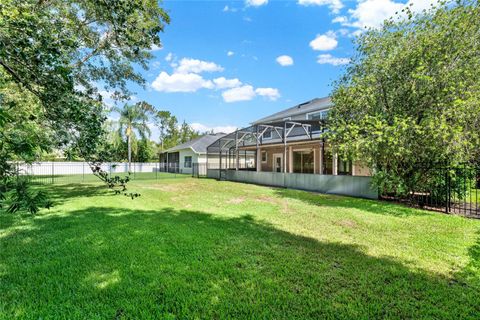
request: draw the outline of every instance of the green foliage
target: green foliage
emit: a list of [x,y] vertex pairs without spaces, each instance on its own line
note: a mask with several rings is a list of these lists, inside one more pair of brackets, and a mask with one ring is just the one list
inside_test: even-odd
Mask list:
[[176,117],[172,115],[169,111],[158,111],[155,116],[156,120],[155,122],[160,132],[160,149],[165,150],[175,146],[179,144],[184,143],[200,136],[200,133],[196,131],[184,121],[179,127],[178,122]]
[[136,161],[139,162],[147,162],[155,158],[155,152],[154,145],[155,143],[147,139],[142,139],[138,142],[137,147],[137,151],[135,157]]
[[102,103],[100,88],[113,91],[113,98],[119,100],[128,98],[130,94],[126,83],[131,82],[143,85],[144,81],[136,66],[146,68],[148,60],[152,57],[150,47],[160,45],[159,33],[169,21],[169,17],[159,6],[156,0],[133,1],[129,0],[64,0],[1,0],[0,5],[0,167],[0,184],[4,187],[8,186],[8,176],[11,172],[7,161],[16,159],[29,162],[39,158],[39,154],[63,149],[69,158],[78,157],[90,162],[103,161],[107,152],[104,142],[106,133],[104,127],[107,111]]
[[335,105],[329,119],[331,130],[328,135],[338,152],[345,157],[361,159],[374,170],[375,180],[385,193],[405,194],[412,190],[432,167],[442,163],[452,165],[467,161],[472,161],[479,156],[480,142],[480,49],[477,42],[480,31],[480,8],[478,2],[468,0],[438,5],[438,8],[415,15],[406,10],[400,14],[400,19],[393,19],[385,22],[382,28],[368,30],[357,39],[357,53],[343,76],[335,85],[332,97]]
[[32,188],[32,187],[27,178],[21,177],[10,180],[8,184],[2,184],[2,186],[7,186],[4,193],[0,189],[0,205],[6,200],[8,204],[7,213],[14,213],[21,210],[27,211],[32,214],[37,213],[41,207],[49,209],[52,205],[52,203],[47,196],[45,191]]

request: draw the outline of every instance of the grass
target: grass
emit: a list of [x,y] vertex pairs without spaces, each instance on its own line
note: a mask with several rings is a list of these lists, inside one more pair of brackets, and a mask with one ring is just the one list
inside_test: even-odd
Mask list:
[[281,189],[187,177],[183,179],[139,180],[130,182],[130,189],[142,193],[141,197],[133,200],[111,194],[100,185],[82,185],[74,184],[47,186],[55,200],[56,206],[35,216],[0,214],[0,318],[130,319],[213,319],[236,318],[266,319],[373,318],[477,318],[480,312],[480,221],[416,210],[389,203]]

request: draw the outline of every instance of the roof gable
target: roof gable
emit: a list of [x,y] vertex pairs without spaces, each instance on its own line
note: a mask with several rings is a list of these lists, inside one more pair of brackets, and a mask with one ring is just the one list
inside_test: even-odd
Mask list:
[[168,149],[161,153],[168,153],[175,152],[186,149],[190,149],[194,152],[199,154],[202,153],[206,153],[208,146],[217,140],[226,135],[223,133],[219,133],[215,134],[210,134],[204,135]]
[[326,97],[322,98],[316,98],[311,100],[283,110],[266,117],[262,118],[251,123],[251,124],[255,125],[256,124],[265,123],[282,120],[297,115],[304,114],[320,110],[328,109],[333,105],[330,97]]

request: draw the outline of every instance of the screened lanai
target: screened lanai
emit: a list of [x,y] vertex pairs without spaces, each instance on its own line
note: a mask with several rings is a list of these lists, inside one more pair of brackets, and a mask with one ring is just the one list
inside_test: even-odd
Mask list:
[[[260,171],[262,159],[261,150],[271,146],[282,150],[283,163],[287,165],[287,159],[289,156],[289,146],[312,142],[320,143],[319,146],[323,146],[323,134],[326,128],[325,120],[286,120],[253,125],[245,128],[240,129],[221,138],[216,141],[207,148],[207,169],[230,169],[241,170]],[[282,166],[280,171],[276,170],[278,172],[288,172],[286,165]]]

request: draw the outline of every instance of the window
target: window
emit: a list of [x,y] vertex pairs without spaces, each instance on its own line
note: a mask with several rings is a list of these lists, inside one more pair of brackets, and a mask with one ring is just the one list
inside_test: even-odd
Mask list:
[[184,159],[184,167],[187,168],[191,168],[192,166],[192,156],[185,156]]
[[351,161],[347,161],[341,160],[339,157],[338,162],[338,175],[352,175],[352,163]]
[[270,128],[268,129],[267,129],[263,135],[263,139],[272,139],[272,129]]
[[296,173],[314,173],[314,155],[313,150],[303,150],[295,151],[294,149],[293,154],[293,172]]
[[[327,109],[328,110],[324,110],[308,113],[307,112],[306,119],[309,120],[323,120],[327,119],[329,110]],[[315,132],[319,132],[320,130],[320,125],[318,124],[316,124],[312,126],[312,131]]]
[[261,161],[263,162],[267,162],[267,152],[265,151],[261,151]]
[[318,111],[310,113],[307,114],[307,120],[322,120],[327,119],[329,110],[321,110],[323,111]]

